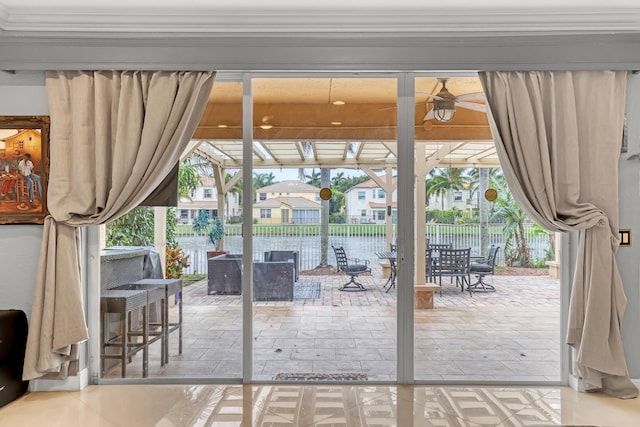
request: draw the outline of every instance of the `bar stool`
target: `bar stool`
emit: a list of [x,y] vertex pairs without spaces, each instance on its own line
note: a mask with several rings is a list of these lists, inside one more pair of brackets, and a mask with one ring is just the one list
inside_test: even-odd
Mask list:
[[[141,350],[143,351],[143,377],[147,377],[148,373],[148,328],[147,295],[146,291],[142,290],[103,290],[101,297],[102,332],[106,333],[109,314],[119,314],[121,319],[122,324],[120,330],[119,341],[117,336],[112,338],[108,336],[103,340],[101,356],[101,369],[103,373],[106,359],[119,359],[121,362],[121,377],[125,379],[126,375],[127,361],[134,355]],[[140,309],[142,310],[142,330],[140,334],[142,337],[142,342],[131,342],[130,338],[131,328],[131,313]],[[120,349],[119,354],[108,354],[106,350],[110,347],[115,347]]]
[[[160,340],[161,342],[161,366],[168,362],[168,358],[165,358],[165,354],[167,354],[168,336],[167,332],[168,320],[167,314],[164,308],[166,304],[165,287],[157,284],[143,284],[133,283],[118,286],[111,289],[118,290],[141,290],[146,292],[147,300],[147,307],[148,345]],[[150,306],[155,303],[160,304],[161,309],[160,320],[159,322],[151,320]],[[129,331],[129,337],[134,337],[141,336],[140,329]],[[156,330],[151,329],[153,327],[160,328]]]
[[[166,364],[169,360],[168,348],[169,346],[169,334],[177,329],[179,333],[179,354],[182,354],[182,346],[183,330],[182,326],[183,318],[182,293],[183,287],[183,283],[181,279],[143,279],[133,283],[133,285],[152,286],[163,286],[165,295],[163,309],[166,322],[166,328],[164,328],[166,335],[166,342],[164,358]],[[169,296],[178,294],[178,322],[173,323],[169,322]]]

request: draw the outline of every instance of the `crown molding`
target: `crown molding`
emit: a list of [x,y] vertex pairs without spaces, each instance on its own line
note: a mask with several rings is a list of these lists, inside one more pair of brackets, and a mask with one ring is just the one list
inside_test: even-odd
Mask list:
[[425,9],[390,9],[356,10],[337,9],[261,10],[224,9],[218,10],[177,9],[171,10],[133,9],[129,10],[64,8],[38,9],[17,7],[9,9],[0,3],[0,31],[13,32],[23,35],[50,33],[73,35],[79,33],[109,34],[122,33],[157,35],[168,34],[195,34],[318,33],[340,32],[345,33],[369,32],[382,33],[458,34],[469,33],[551,33],[562,34],[584,32],[625,32],[640,31],[640,7],[612,9],[605,6],[597,8],[509,9],[505,8]]
[[6,6],[1,3],[0,4],[0,31],[8,24],[9,20],[9,14],[10,16],[9,10]]
[[255,35],[204,37],[167,36],[162,37],[79,37],[60,37],[42,34],[38,37],[0,37],[0,70],[121,69],[249,71],[296,72],[300,71],[331,72],[457,71],[480,70],[586,70],[603,69],[640,70],[640,32],[626,33],[559,35],[517,35],[508,37],[492,35],[460,35],[452,37],[431,37],[371,34],[344,34],[319,35],[291,34],[287,37],[279,35]]

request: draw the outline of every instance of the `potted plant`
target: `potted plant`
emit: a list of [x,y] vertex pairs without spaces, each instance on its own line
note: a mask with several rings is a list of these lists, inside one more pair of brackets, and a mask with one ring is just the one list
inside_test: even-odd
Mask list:
[[222,240],[224,236],[224,228],[220,217],[216,217],[213,222],[209,231],[208,235],[209,241],[214,245],[215,251],[207,251],[207,258],[211,258],[219,255],[228,253],[222,249]]

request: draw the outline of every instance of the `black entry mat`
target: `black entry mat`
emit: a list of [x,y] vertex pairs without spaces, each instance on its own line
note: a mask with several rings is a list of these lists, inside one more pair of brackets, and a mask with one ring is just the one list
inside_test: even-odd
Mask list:
[[294,285],[293,299],[316,299],[320,297],[321,289],[321,282],[296,282]]
[[351,373],[321,374],[316,373],[279,373],[273,379],[277,381],[367,381],[368,379],[367,374]]

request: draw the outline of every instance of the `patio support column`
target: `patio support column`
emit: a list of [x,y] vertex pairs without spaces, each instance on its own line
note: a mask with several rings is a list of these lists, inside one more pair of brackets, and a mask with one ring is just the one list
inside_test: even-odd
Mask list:
[[486,200],[484,195],[488,188],[489,182],[489,169],[483,168],[479,168],[479,211],[480,233],[480,248],[481,256],[486,257],[487,255],[487,248],[489,243],[488,234],[488,201]]
[[164,276],[166,269],[166,241],[167,229],[166,225],[167,221],[167,207],[154,207],[154,247],[159,254],[162,271]]
[[[326,267],[328,264],[329,220],[330,200],[321,200],[321,258],[319,267]],[[321,178],[321,188],[330,188],[330,168],[320,168]]]
[[419,285],[426,283],[426,260],[425,256],[426,250],[426,242],[425,238],[426,230],[425,218],[426,202],[426,177],[427,171],[425,143],[420,142],[416,143],[415,166],[416,214],[415,228],[416,232],[416,272],[415,283]]
[[[364,166],[360,168],[375,182],[386,192],[386,206],[392,206],[392,196],[398,185],[394,182],[392,174],[393,169],[393,165],[387,165],[385,171],[386,174],[384,182],[374,171],[368,167]],[[392,221],[392,216],[387,215],[385,223],[386,225],[386,249],[388,249],[393,238]]]
[[[224,220],[225,198],[225,193],[218,193],[217,198],[218,196],[217,204],[218,218],[219,216],[221,220],[224,225]],[[224,250],[224,233],[223,235],[219,240],[218,247],[220,250]]]
[[[393,191],[387,191],[385,190],[387,211],[386,214],[385,229],[386,241],[385,250],[390,248],[390,244],[393,243],[393,211],[392,207],[393,197]],[[392,166],[387,165],[386,170],[386,176],[387,184],[393,186]]]
[[[224,169],[218,165],[213,165],[213,172],[217,193],[217,216],[224,222],[225,197],[226,191],[224,179]],[[224,249],[224,236],[219,240],[218,247],[219,251]]]

